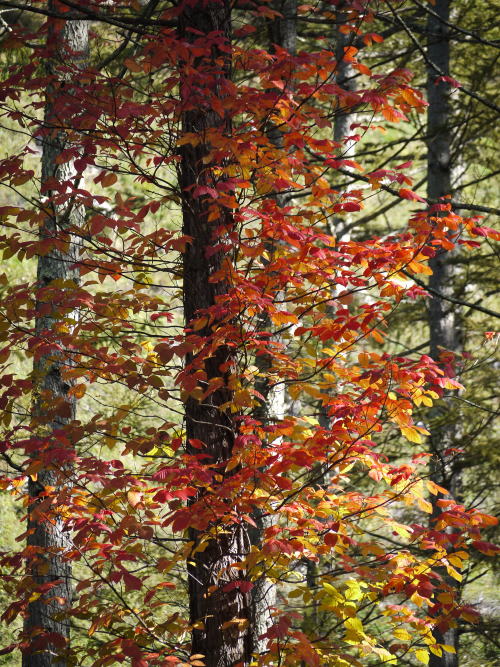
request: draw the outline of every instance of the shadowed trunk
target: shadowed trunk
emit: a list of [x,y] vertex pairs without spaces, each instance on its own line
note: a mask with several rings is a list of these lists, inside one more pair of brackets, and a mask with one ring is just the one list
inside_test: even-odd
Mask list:
[[[428,39],[427,56],[432,66],[428,67],[427,91],[428,95],[428,183],[427,194],[429,198],[435,200],[451,194],[452,167],[451,154],[451,114],[449,101],[450,85],[446,82],[438,79],[441,75],[450,76],[450,52],[449,29],[442,21],[449,21],[450,0],[436,0],[433,10],[435,14],[429,12],[427,21]],[[433,457],[431,475],[433,481],[449,490],[456,499],[460,494],[460,473],[447,458],[446,450],[458,446],[460,437],[460,423],[453,416],[452,400],[445,397],[431,413],[432,424],[430,442]],[[445,349],[460,354],[462,343],[460,313],[456,306],[436,297],[429,299],[428,316],[430,332],[430,355],[437,360]],[[429,262],[433,272],[429,279],[429,287],[446,296],[453,296],[456,288],[456,270],[451,261],[453,254],[442,250]],[[456,654],[443,651],[441,656],[430,654],[430,667],[458,667],[458,628],[447,628],[438,625],[433,632],[436,642],[454,646]],[[448,585],[458,589],[460,584],[444,572],[444,577]],[[435,502],[440,497],[433,497],[433,519],[442,512]]]
[[[231,130],[231,117],[222,117],[214,109],[211,99],[219,105],[224,96],[224,79],[229,79],[231,63],[230,48],[231,10],[229,0],[203,2],[184,2],[179,18],[179,37],[197,50],[193,56],[189,45],[186,62],[181,63],[181,97],[184,108],[182,119],[184,133],[195,133],[201,140],[197,145],[186,144],[181,147],[180,186],[182,192],[183,234],[191,237],[184,254],[183,273],[184,312],[187,325],[203,311],[214,307],[231,287],[227,278],[213,278],[227,260],[233,260],[224,250],[213,250],[223,235],[232,231],[234,223],[231,211],[223,206],[218,206],[218,215],[209,217],[208,207],[217,205],[205,196],[193,196],[193,185],[214,188],[219,177],[213,169],[221,164],[205,160],[210,148],[205,141],[205,131],[210,130],[229,134]],[[229,667],[249,664],[252,651],[250,625],[251,600],[249,592],[241,592],[237,586],[227,591],[227,584],[243,579],[240,570],[232,566],[243,559],[250,549],[246,524],[238,525],[215,520],[204,530],[190,529],[190,538],[194,544],[194,549],[188,560],[190,616],[194,628],[192,634],[192,653],[204,655],[203,663],[208,667]],[[220,321],[215,314],[212,322],[188,337],[188,341],[204,337],[207,347],[186,357],[186,372],[197,372],[203,391],[212,378],[223,378],[224,384],[202,402],[190,396],[186,403],[186,433],[188,454],[201,454],[191,443],[193,439],[203,442],[204,464],[213,466],[223,475],[226,463],[231,457],[236,431],[233,413],[226,407],[233,400],[233,391],[229,385],[235,359],[233,349],[222,341],[208,351],[208,347]],[[209,535],[202,551],[194,550]],[[207,492],[200,489],[198,500]]]
[[[23,667],[63,667],[67,665],[66,650],[69,644],[70,626],[68,615],[72,597],[71,564],[64,556],[70,545],[59,508],[71,486],[73,450],[65,450],[60,438],[61,430],[75,418],[75,399],[69,392],[72,383],[64,378],[64,367],[68,365],[63,338],[58,336],[62,324],[70,328],[76,314],[67,312],[47,290],[53,281],[67,281],[67,288],[78,284],[79,272],[77,266],[78,248],[69,228],[81,226],[84,210],[73,202],[57,203],[51,200],[54,191],[43,191],[45,185],[51,180],[61,183],[75,180],[73,161],[58,164],[58,155],[72,143],[64,129],[70,122],[72,89],[68,84],[86,64],[88,48],[88,21],[64,21],[49,19],[47,46],[49,50],[48,72],[53,78],[46,92],[42,161],[42,195],[47,196],[46,217],[40,231],[41,239],[59,238],[67,243],[64,249],[52,249],[46,255],[38,257],[35,334],[37,343],[57,344],[60,351],[35,356],[33,372],[34,388],[32,426],[43,443],[43,448],[29,454],[31,462],[40,461],[42,466],[29,480],[30,507],[28,516],[27,573],[31,579],[30,592],[42,594],[29,604],[23,630],[29,639],[29,647],[23,655]],[[49,506],[49,495],[59,495],[59,501]],[[49,2],[49,10],[59,10],[58,2]]]

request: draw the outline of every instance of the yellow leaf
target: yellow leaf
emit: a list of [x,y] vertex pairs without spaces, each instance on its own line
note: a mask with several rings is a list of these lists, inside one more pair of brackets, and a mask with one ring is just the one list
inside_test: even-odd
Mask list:
[[346,600],[352,601],[359,600],[363,599],[363,593],[360,584],[354,580],[348,580],[346,583],[346,589],[344,593]]
[[402,427],[401,430],[402,434],[410,441],[419,444],[423,443],[422,442],[422,438],[420,434],[414,428],[410,427]]
[[295,314],[282,311],[277,311],[271,314],[271,319],[274,324],[278,325],[286,323],[294,323],[294,324],[298,323],[298,319]]
[[419,649],[415,651],[415,657],[422,663],[427,665],[429,662],[429,656],[428,652],[424,649]]
[[432,275],[432,271],[429,266],[420,263],[415,261],[411,261],[408,266],[414,273],[418,273],[428,275]]
[[431,503],[430,503],[424,499],[419,497],[418,499],[417,497],[417,503],[420,509],[425,512],[430,514],[433,510]]
[[449,575],[455,579],[459,582],[463,581],[462,580],[462,576],[456,569],[451,566],[447,566],[446,568]]
[[461,569],[463,564],[460,558],[458,557],[454,554],[450,555],[449,554],[447,558],[450,564],[459,569]]
[[455,654],[456,652],[455,648],[453,646],[445,644],[442,644],[441,646],[444,651]]
[[440,493],[444,495],[448,495],[448,491],[442,487],[436,484],[435,482],[429,480],[426,482],[428,490],[434,495],[438,495]]
[[237,467],[240,463],[240,457],[236,456],[230,459],[225,468],[226,472],[228,472],[232,470]]
[[346,629],[350,630],[356,633],[363,633],[363,626],[361,620],[356,616],[347,619],[343,622]]

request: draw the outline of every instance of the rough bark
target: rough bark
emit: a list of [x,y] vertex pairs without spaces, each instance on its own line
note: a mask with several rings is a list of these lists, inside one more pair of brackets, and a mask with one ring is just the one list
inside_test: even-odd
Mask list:
[[[71,564],[64,556],[69,547],[68,533],[63,532],[63,521],[57,505],[50,507],[50,516],[44,502],[46,489],[51,487],[62,496],[71,486],[71,464],[50,453],[53,448],[60,448],[58,431],[68,425],[75,417],[75,399],[68,393],[72,384],[64,379],[62,370],[68,363],[64,349],[58,353],[51,352],[36,359],[33,370],[34,390],[32,425],[46,441],[45,449],[31,454],[31,460],[41,459],[45,466],[29,480],[29,499],[27,551],[28,555],[27,573],[30,591],[53,583],[50,589],[28,605],[24,626],[25,633],[29,640],[29,646],[23,655],[23,667],[63,667],[68,664],[65,654],[69,644],[70,626],[68,615],[72,597]],[[69,84],[77,71],[86,65],[88,46],[88,22],[76,20],[65,22],[50,19],[47,42],[49,51],[48,72],[53,78],[47,89],[44,120],[45,131],[42,152],[42,188],[51,179],[61,182],[72,180],[75,176],[72,161],[57,165],[57,158],[63,149],[68,147],[68,136],[62,127],[67,123],[61,96],[72,96]],[[50,308],[42,291],[56,279],[78,284],[79,271],[76,266],[78,248],[69,230],[80,225],[83,217],[82,208],[72,202],[60,205],[51,202],[51,191],[45,193],[47,197],[47,215],[39,233],[42,239],[61,238],[67,242],[65,250],[53,250],[38,258],[37,277],[37,295],[35,333],[38,340],[58,341],[57,332],[62,316],[58,304],[51,301]],[[57,9],[57,1],[49,2],[49,9]],[[75,318],[74,312],[63,316]],[[70,451],[66,461],[72,461]]]
[[[433,8],[434,13],[429,13],[427,22],[428,38],[427,53],[429,62],[427,82],[428,106],[427,140],[428,158],[428,180],[427,195],[429,199],[436,200],[451,194],[452,175],[450,85],[445,81],[437,80],[441,73],[448,77],[450,73],[450,44],[449,27],[443,22],[449,22],[450,0],[437,0]],[[432,423],[430,442],[433,458],[431,476],[436,483],[447,488],[454,497],[460,494],[460,472],[446,458],[445,451],[458,445],[460,426],[459,421],[452,418],[452,407],[446,398],[431,412]],[[428,315],[430,334],[430,355],[437,360],[445,349],[459,354],[462,344],[459,308],[445,300],[434,297],[429,300]],[[456,287],[456,269],[451,261],[453,252],[440,251],[429,263],[433,272],[429,279],[429,287],[446,296],[453,297]],[[442,656],[430,655],[429,667],[458,667],[458,628],[443,629],[436,627],[434,633],[436,642],[454,646],[456,654],[443,651]],[[458,588],[460,584],[444,573],[445,579],[450,586]],[[434,507],[431,522],[440,511],[435,502],[438,498],[433,497]]]
[[272,8],[282,15],[269,22],[269,35],[271,44],[277,45],[286,50],[291,54],[295,54],[296,50],[297,36],[296,27],[297,5],[297,0],[274,0]]
[[[249,593],[243,593],[237,588],[228,591],[224,588],[229,582],[241,579],[241,571],[231,566],[242,560],[249,551],[249,537],[245,526],[212,522],[205,532],[191,529],[190,537],[196,548],[201,538],[211,535],[205,550],[192,553],[188,559],[190,618],[195,626],[192,633],[192,654],[204,654],[204,663],[209,667],[229,667],[249,664],[252,652],[250,627],[251,601]],[[218,240],[222,229],[231,232],[234,223],[231,212],[221,206],[218,219],[209,221],[207,197],[195,197],[191,194],[193,184],[215,187],[216,177],[211,168],[218,165],[203,162],[210,148],[202,141],[196,146],[186,144],[181,148],[180,185],[182,194],[183,234],[192,238],[185,251],[183,265],[183,287],[185,320],[187,325],[201,312],[214,306],[219,298],[229,291],[228,279],[212,280],[213,274],[220,270],[225,259],[232,259],[222,251],[206,253]],[[229,0],[209,1],[205,3],[184,2],[179,18],[179,35],[182,40],[192,43],[204,35],[219,33],[220,38],[214,42],[209,54],[195,58],[191,65],[181,64],[181,97],[186,106],[182,119],[184,132],[196,133],[202,140],[207,129],[230,133],[231,118],[222,118],[213,108],[205,91],[222,100],[222,80],[230,77],[230,4]],[[233,395],[229,382],[235,352],[222,342],[208,356],[202,352],[187,355],[187,368],[204,372],[203,385],[216,377],[223,377],[226,383],[202,402],[190,397],[186,404],[187,451],[192,454],[200,453],[190,445],[191,438],[204,442],[205,462],[213,466],[219,464],[223,473],[226,461],[230,459],[237,429],[232,413],[223,407],[231,402]],[[212,324],[196,332],[196,336],[210,338],[219,324],[216,317]]]

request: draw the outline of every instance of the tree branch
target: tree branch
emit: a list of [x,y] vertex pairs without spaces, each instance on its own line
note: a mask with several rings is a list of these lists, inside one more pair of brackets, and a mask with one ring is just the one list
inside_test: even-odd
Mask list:
[[452,297],[447,296],[436,290],[430,287],[410,273],[405,270],[400,271],[412,280],[418,285],[424,288],[428,292],[437,298],[478,311],[500,319],[500,313],[491,310],[482,306]]

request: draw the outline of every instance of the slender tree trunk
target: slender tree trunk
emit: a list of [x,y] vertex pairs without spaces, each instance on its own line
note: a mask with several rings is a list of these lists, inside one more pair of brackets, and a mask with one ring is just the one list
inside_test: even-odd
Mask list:
[[[211,130],[227,133],[231,132],[231,119],[220,117],[209,99],[223,101],[223,81],[230,77],[231,58],[230,54],[231,6],[229,0],[209,0],[205,3],[183,2],[179,20],[179,36],[186,42],[207,50],[204,56],[195,56],[181,65],[181,98],[185,109],[182,117],[184,133],[195,133],[202,140],[195,146],[186,143],[181,149],[180,184],[182,193],[183,234],[192,238],[185,252],[183,265],[184,283],[183,287],[185,320],[187,325],[204,310],[212,308],[230,287],[227,279],[214,280],[213,276],[231,257],[223,251],[207,252],[220,241],[219,236],[232,231],[234,223],[230,210],[220,206],[218,218],[209,220],[208,209],[210,201],[206,196],[192,196],[194,185],[214,188],[218,177],[212,169],[218,165],[206,161],[209,148],[204,138],[206,131]],[[244,558],[249,549],[249,537],[245,525],[225,524],[214,521],[203,531],[189,530],[194,549],[188,560],[190,615],[194,628],[192,634],[192,654],[203,654],[206,667],[229,667],[249,664],[252,652],[250,624],[251,610],[251,596],[237,587],[227,590],[227,584],[242,579],[241,572],[232,565]],[[235,362],[233,349],[221,342],[207,354],[207,350],[188,355],[186,371],[201,371],[204,388],[211,379],[223,377],[225,384],[202,402],[190,397],[186,404],[187,452],[193,454],[201,453],[190,444],[195,439],[204,443],[205,462],[224,471],[225,463],[230,459],[236,433],[233,413],[223,407],[232,402],[233,390],[229,387],[231,370]],[[213,322],[196,332],[196,338],[203,337],[210,341],[217,327],[217,317]],[[196,551],[196,545],[210,533],[202,551]]]
[[[427,21],[428,39],[427,55],[431,64],[428,68],[427,90],[429,106],[427,131],[428,167],[427,197],[435,200],[451,194],[452,169],[451,150],[451,133],[450,84],[437,78],[441,75],[450,76],[450,46],[449,29],[442,21],[449,21],[450,0],[436,0],[433,10],[437,15],[429,12]],[[433,458],[431,475],[435,482],[448,489],[453,496],[460,495],[460,472],[447,459],[446,450],[457,446],[460,432],[460,422],[453,418],[451,401],[445,398],[431,414],[433,423],[431,431],[430,442]],[[430,355],[437,360],[445,349],[458,354],[462,347],[460,313],[456,306],[438,298],[430,298],[428,309],[428,317],[430,332]],[[429,262],[433,272],[429,279],[429,287],[447,296],[453,296],[456,289],[456,270],[451,262],[453,253],[440,251]],[[430,655],[429,667],[458,667],[458,628],[443,629],[437,626],[434,631],[435,641],[453,646],[456,654],[443,651],[442,656]],[[433,496],[434,510],[431,521],[442,511],[435,503],[438,498]],[[446,581],[451,586],[458,589],[460,584],[445,574]]]
[[[63,532],[63,520],[54,504],[48,510],[46,498],[50,488],[62,496],[71,486],[71,451],[62,457],[55,452],[61,448],[58,432],[75,418],[75,399],[69,392],[71,385],[63,376],[63,368],[68,365],[63,342],[57,335],[64,318],[74,318],[75,314],[62,314],[58,305],[43,292],[55,279],[78,285],[77,246],[69,230],[82,222],[83,209],[72,202],[59,205],[51,201],[52,192],[48,190],[47,195],[47,215],[39,233],[42,239],[58,238],[66,242],[65,250],[53,249],[47,254],[38,258],[37,283],[38,287],[35,329],[37,341],[56,342],[63,351],[46,353],[36,358],[33,369],[34,389],[32,424],[45,443],[44,448],[31,454],[31,460],[41,461],[43,466],[35,475],[30,475],[27,550],[28,557],[27,574],[31,579],[30,590],[41,595],[29,604],[23,630],[31,642],[23,657],[23,667],[62,667],[68,664],[65,654],[69,645],[70,625],[68,614],[72,598],[71,565],[64,555],[70,546],[67,533]],[[53,78],[47,90],[46,98],[42,158],[42,189],[52,179],[59,183],[74,180],[75,174],[72,161],[58,164],[57,158],[63,149],[68,147],[67,133],[63,128],[68,121],[64,100],[71,97],[70,83],[78,70],[86,65],[88,48],[88,21],[57,21],[50,18],[47,45],[49,51],[48,72]],[[51,10],[60,10],[57,0],[48,3]]]
[[[335,41],[336,73],[336,82],[344,91],[356,91],[355,71],[352,65],[345,57],[345,50],[352,43],[352,35],[343,33],[340,28],[348,19],[345,12],[347,3],[341,2],[338,6],[337,11]],[[350,126],[354,121],[354,115],[350,108],[339,108],[335,114],[334,125],[334,141],[340,144],[338,154],[343,158],[354,157],[356,142],[347,140],[351,132]],[[349,226],[349,216],[334,216],[329,222],[329,232],[338,239],[346,240],[350,239],[344,230]]]
[[[347,17],[345,13],[346,3],[341,1],[337,7],[335,38],[335,51],[336,63],[335,78],[338,85],[345,90],[354,91],[356,87],[353,66],[345,59],[345,50],[350,44],[352,37],[343,33],[340,29],[341,25],[346,22]],[[353,157],[355,153],[355,142],[345,141],[350,132],[350,127],[354,119],[354,114],[347,108],[339,108],[335,114],[333,132],[333,140],[340,145],[336,153],[343,158]],[[318,562],[309,559],[306,564],[306,582],[312,593],[312,600],[305,618],[304,625],[307,631],[319,631],[320,617],[319,604],[314,593],[319,581],[320,568]],[[347,215],[329,217],[326,231],[338,239],[345,241],[349,240],[349,235],[343,231],[350,220]],[[323,472],[318,479],[318,474],[329,466],[322,464],[316,464],[313,469],[313,475],[319,485],[325,488],[328,487],[330,475]],[[326,407],[320,402],[318,406],[320,427],[328,430],[331,426],[329,417]],[[342,289],[334,286],[332,290],[332,295],[336,295]],[[327,312],[334,316],[334,308],[327,306]]]
[[[254,581],[254,586],[252,590],[252,638],[253,650],[258,656],[266,652],[268,640],[263,637],[273,623],[272,609],[276,604],[276,584],[264,573]],[[285,395],[284,384],[274,388],[269,386],[269,371],[272,366],[272,357],[270,352],[256,357],[255,362],[261,376],[255,384],[256,391],[265,399],[253,412],[253,417],[263,425],[267,425],[271,422],[283,419],[285,412]],[[250,529],[250,538],[253,545],[260,547],[265,529],[272,524],[273,519],[272,515],[264,516],[258,507],[253,513],[252,517],[256,525]],[[259,322],[259,328],[263,331],[269,331],[271,324],[269,317],[264,312]]]
[[[347,91],[355,91],[356,87],[354,75],[355,74],[353,66],[345,57],[345,49],[350,46],[352,39],[352,35],[343,33],[340,29],[341,25],[346,21],[345,5],[349,3],[341,2],[337,9],[337,23],[335,39],[336,77],[336,83],[343,89]],[[353,115],[350,109],[339,109],[335,115],[334,128],[334,141],[341,143],[345,141],[350,132],[350,127],[353,121]],[[352,155],[355,144],[352,142],[344,148],[343,155]]]
[[[273,623],[272,610],[276,603],[276,584],[264,574],[255,580],[252,592],[252,622],[253,650],[258,655],[264,654],[267,648],[268,639],[262,637]],[[255,363],[262,375],[255,385],[256,391],[265,399],[254,411],[253,416],[264,425],[284,417],[286,398],[284,384],[272,388],[269,384],[269,372],[273,364],[272,353],[256,356]],[[269,22],[269,39],[272,51],[273,45],[279,46],[293,55],[296,50],[296,0],[276,0],[271,7],[282,15]],[[260,547],[263,533],[273,520],[273,516],[263,517],[261,512],[257,510],[252,514],[257,527],[250,530],[251,543]],[[277,148],[282,148],[283,142],[280,130],[272,126],[268,132],[269,138]],[[264,313],[259,320],[258,329],[262,331],[271,331],[272,324],[268,315]],[[276,201],[279,206],[285,206],[286,202],[282,195],[276,195]],[[268,251],[271,258],[275,248],[269,245]]]

